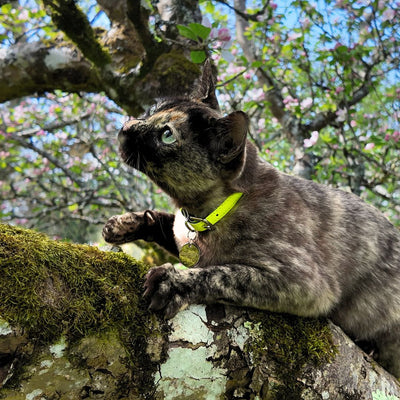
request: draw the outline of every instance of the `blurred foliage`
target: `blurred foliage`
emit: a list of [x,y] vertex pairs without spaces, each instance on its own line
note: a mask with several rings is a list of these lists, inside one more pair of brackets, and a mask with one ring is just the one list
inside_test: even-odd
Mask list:
[[[200,61],[209,53],[218,68],[218,97],[224,113],[241,108],[251,117],[251,136],[265,159],[281,170],[289,172],[293,169],[297,148],[280,122],[274,116],[265,95],[272,89],[259,81],[256,72],[262,68],[273,76],[281,95],[284,109],[304,127],[301,148],[308,154],[313,165],[313,180],[353,191],[382,210],[394,224],[400,225],[400,90],[398,84],[400,76],[400,24],[399,1],[346,0],[309,2],[298,0],[249,2],[242,16],[249,23],[245,35],[257,56],[256,60],[247,60],[236,39],[235,13],[232,2],[200,1],[204,18],[201,24],[179,25],[179,32],[194,45],[191,51],[193,61]],[[122,110],[102,94],[53,92],[14,100],[0,105],[0,220],[38,229],[78,241],[87,241],[87,235],[100,230],[100,225],[112,214],[149,208],[171,209],[169,201],[146,177],[124,166],[117,153],[116,134],[127,117]],[[0,40],[3,51],[17,43],[56,40],[59,34],[40,3],[30,0],[20,0],[18,9],[10,3],[0,7]],[[79,1],[93,26],[108,27],[109,22],[95,1]],[[325,115],[330,122],[312,131],[313,122]],[[149,23],[154,24],[156,8],[151,8]]]

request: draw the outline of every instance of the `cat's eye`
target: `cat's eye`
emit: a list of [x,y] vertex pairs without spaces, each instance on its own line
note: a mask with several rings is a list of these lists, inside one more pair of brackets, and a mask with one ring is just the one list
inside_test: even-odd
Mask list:
[[176,140],[171,130],[167,128],[167,129],[164,130],[161,136],[161,139],[164,144],[171,144],[175,142]]

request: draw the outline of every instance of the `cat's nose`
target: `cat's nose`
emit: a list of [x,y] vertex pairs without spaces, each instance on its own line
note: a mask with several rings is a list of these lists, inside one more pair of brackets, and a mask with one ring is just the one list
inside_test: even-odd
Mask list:
[[126,140],[127,136],[132,127],[140,122],[140,120],[133,117],[130,117],[128,121],[125,122],[122,128],[119,132],[118,135],[118,139],[120,143],[122,143]]
[[133,117],[130,117],[124,124],[122,129],[123,131],[127,131],[131,129],[131,127],[139,123],[140,121],[140,119],[137,119]]

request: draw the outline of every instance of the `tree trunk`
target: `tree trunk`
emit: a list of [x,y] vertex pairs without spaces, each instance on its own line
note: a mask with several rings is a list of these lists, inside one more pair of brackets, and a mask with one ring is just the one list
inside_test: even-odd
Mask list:
[[201,16],[197,0],[165,0],[159,3],[160,17],[173,19],[159,22],[168,27],[161,42],[151,31],[148,22],[148,9],[138,0],[99,0],[98,3],[108,16],[111,29],[95,28],[91,26],[88,18],[75,2],[68,0],[61,0],[56,3],[49,0],[43,0],[43,4],[56,29],[66,35],[41,42],[17,43],[0,52],[0,103],[24,96],[40,94],[58,89],[68,92],[104,92],[130,115],[138,115],[149,105],[154,103],[154,98],[189,92],[200,73],[199,67],[188,60],[187,56],[188,50],[185,42],[176,37],[176,24],[201,21]]
[[36,232],[0,224],[0,386],[0,398],[17,400],[60,399],[259,399],[400,399],[400,387],[396,380],[366,355],[337,327],[328,321],[302,318],[232,307],[195,305],[179,313],[172,321],[166,322],[148,313],[140,295],[145,266],[123,253],[104,252],[92,247],[53,241]]

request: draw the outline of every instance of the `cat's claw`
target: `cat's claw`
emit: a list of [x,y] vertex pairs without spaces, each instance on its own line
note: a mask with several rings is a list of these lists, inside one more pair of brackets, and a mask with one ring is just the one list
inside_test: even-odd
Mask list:
[[150,303],[149,308],[150,311],[161,312],[165,319],[169,319],[175,316],[179,311],[187,306],[187,303],[184,298],[179,292],[177,279],[176,278],[177,272],[172,264],[167,263],[153,268],[147,273],[144,285],[145,290],[143,296],[149,299]]
[[140,234],[141,228],[149,224],[149,220],[153,219],[151,212],[147,210],[146,212],[128,213],[120,215],[116,215],[110,218],[105,225],[102,232],[103,237],[106,242],[116,244],[121,244],[133,241],[142,238]]

